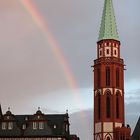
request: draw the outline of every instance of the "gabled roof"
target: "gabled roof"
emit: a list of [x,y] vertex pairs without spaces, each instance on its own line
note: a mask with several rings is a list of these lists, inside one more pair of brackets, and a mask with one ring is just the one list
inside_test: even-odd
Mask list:
[[119,42],[119,37],[118,35],[116,23],[114,11],[113,6],[112,0],[105,0],[103,12],[102,17],[101,25],[99,34],[98,41],[100,41],[106,39],[111,39],[118,40]]
[[138,121],[132,135],[132,140],[139,140],[140,138],[140,116],[138,120]]

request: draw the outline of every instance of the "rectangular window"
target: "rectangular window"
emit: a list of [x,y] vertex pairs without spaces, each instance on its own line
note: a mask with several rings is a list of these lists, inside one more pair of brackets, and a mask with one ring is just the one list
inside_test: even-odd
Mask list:
[[23,124],[22,127],[22,129],[26,129],[26,124]]
[[37,129],[37,123],[35,122],[33,122],[33,129]]
[[43,122],[39,122],[39,129],[44,129],[44,123]]
[[6,129],[6,122],[2,122],[2,128],[3,130]]
[[109,54],[109,49],[107,49],[107,54]]
[[8,128],[9,130],[13,129],[13,122],[9,122],[8,124]]

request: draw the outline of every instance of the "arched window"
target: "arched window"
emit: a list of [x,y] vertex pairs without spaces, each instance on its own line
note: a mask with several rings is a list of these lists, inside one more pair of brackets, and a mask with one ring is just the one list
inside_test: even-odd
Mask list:
[[111,96],[110,98],[110,94],[111,93],[107,92],[106,101],[106,117],[109,118],[111,117],[111,98],[110,100]]
[[100,121],[101,117],[101,96],[99,92],[98,94],[98,118]]
[[110,68],[108,67],[106,67],[106,86],[110,86]]
[[101,73],[99,67],[97,70],[97,86],[100,87],[101,77]]
[[117,93],[116,96],[116,118],[119,118],[120,117],[119,110],[119,93]]
[[116,70],[116,87],[119,87],[120,85],[120,73],[118,67]]

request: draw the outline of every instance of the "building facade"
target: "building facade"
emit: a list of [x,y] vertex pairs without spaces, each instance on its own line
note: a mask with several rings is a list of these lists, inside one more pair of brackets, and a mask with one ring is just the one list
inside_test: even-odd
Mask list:
[[79,140],[79,139],[76,135],[72,135],[70,134],[69,123],[69,117],[67,111],[66,114],[44,114],[38,109],[36,113],[32,115],[14,115],[9,109],[3,116],[1,106],[0,108],[0,140]]
[[105,0],[100,29],[99,36],[97,43],[97,58],[94,62],[94,140],[130,140],[130,136],[131,130],[129,126],[130,125],[125,126],[125,121],[124,100],[124,61],[120,56],[120,52],[121,44],[119,40],[114,12],[112,0]]

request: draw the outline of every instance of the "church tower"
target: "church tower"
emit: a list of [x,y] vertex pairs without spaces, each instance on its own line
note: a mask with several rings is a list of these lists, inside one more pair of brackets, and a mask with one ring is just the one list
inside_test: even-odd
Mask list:
[[102,18],[101,24],[98,41],[97,42],[97,58],[94,62],[94,140],[130,140],[130,136],[131,130],[129,126],[130,125],[125,126],[124,97],[124,61],[120,56],[120,52],[121,44],[119,40],[114,12],[112,0],[105,0]]

